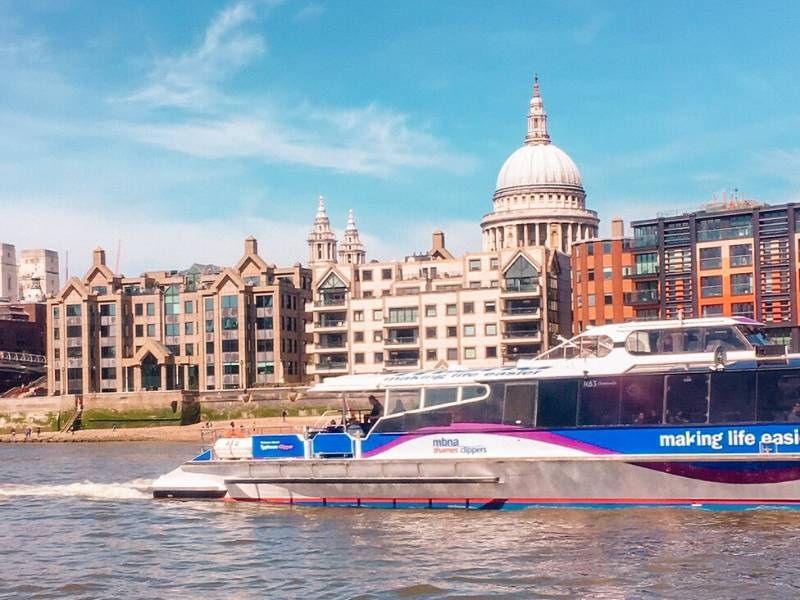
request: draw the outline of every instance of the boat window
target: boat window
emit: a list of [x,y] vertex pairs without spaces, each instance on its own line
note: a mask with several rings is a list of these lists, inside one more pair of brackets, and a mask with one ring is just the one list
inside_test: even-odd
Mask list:
[[450,411],[444,410],[435,410],[401,414],[397,414],[385,417],[378,421],[370,433],[391,433],[415,431],[420,429],[434,427],[449,427],[453,421],[453,415]]
[[666,421],[673,424],[690,423],[694,424],[707,422],[708,404],[708,374],[686,373],[682,374],[666,375]]
[[621,379],[621,422],[625,424],[662,424],[664,407],[663,403],[664,381],[663,375],[636,375],[634,376],[627,376]]
[[526,427],[532,427],[535,425],[536,407],[536,397],[537,387],[535,383],[529,384],[512,384],[506,385],[505,392],[505,398],[502,422],[508,425],[514,425]]
[[537,425],[541,427],[574,427],[576,423],[577,405],[577,395],[580,379],[545,379],[538,382]]
[[737,350],[745,350],[749,349],[747,342],[740,336],[738,331],[731,327],[714,327],[706,329],[705,346],[705,351],[715,351],[719,347],[726,351]]
[[625,344],[626,350],[632,354],[652,354],[695,353],[704,351],[703,338],[703,328],[682,328],[684,329],[641,331],[635,331],[627,336]]
[[580,402],[578,410],[578,425],[615,425],[619,423],[619,411],[620,403],[619,384],[617,378],[586,378],[582,380],[580,391]]
[[386,414],[389,415],[417,409],[420,407],[421,390],[418,388],[412,388],[406,389],[401,388],[397,389],[392,389],[388,390],[387,399]]
[[463,386],[461,399],[463,401],[475,399],[484,397],[488,391],[488,387],[484,385],[471,385],[469,386]]
[[426,408],[439,405],[453,403],[457,402],[458,391],[458,387],[449,387],[445,388],[425,388],[424,405]]
[[610,337],[603,335],[588,335],[584,334],[565,342],[553,349],[537,357],[537,359],[568,359],[576,357],[604,357],[610,353],[614,346],[613,341]]
[[709,423],[732,423],[753,422],[756,417],[755,386],[756,379],[755,372],[751,371],[736,372],[728,371],[724,371],[711,374],[711,390]]
[[787,421],[795,403],[800,402],[800,370],[790,369],[766,370],[758,373],[757,387],[758,387],[757,417],[759,421],[779,422]]
[[754,327],[742,325],[737,327],[742,336],[743,334],[749,343],[754,346],[762,346],[771,344],[765,330]]
[[504,395],[505,385],[501,383],[494,383],[484,387],[484,396],[486,396],[487,387],[489,392],[488,397],[478,401],[459,403],[451,409],[453,413],[453,419],[455,423],[473,423],[496,424],[501,422],[503,410]]

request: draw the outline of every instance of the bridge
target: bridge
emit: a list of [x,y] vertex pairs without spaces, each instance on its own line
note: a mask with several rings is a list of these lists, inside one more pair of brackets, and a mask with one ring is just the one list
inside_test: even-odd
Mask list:
[[46,373],[46,357],[41,355],[22,352],[0,351],[0,393],[1,393],[13,387],[26,384],[40,377]]

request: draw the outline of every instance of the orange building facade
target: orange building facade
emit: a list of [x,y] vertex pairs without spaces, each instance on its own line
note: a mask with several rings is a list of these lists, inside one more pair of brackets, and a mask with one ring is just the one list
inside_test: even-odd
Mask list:
[[589,326],[628,321],[634,319],[634,308],[628,303],[635,284],[630,276],[632,271],[633,259],[630,247],[632,241],[624,236],[623,222],[615,218],[612,222],[612,238],[587,240],[573,243],[571,254],[573,317],[573,333],[579,333]]

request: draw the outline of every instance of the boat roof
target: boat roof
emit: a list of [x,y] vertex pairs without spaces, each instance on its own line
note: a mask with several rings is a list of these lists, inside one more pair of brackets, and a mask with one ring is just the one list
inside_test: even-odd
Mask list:
[[622,335],[626,335],[633,331],[670,330],[703,327],[742,325],[757,327],[763,326],[761,322],[745,317],[705,317],[701,318],[662,320],[632,321],[620,323],[591,326],[575,337],[607,335],[616,341]]

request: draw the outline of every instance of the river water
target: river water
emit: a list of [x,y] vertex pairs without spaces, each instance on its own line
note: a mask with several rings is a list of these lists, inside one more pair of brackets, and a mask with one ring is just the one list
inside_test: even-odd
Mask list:
[[741,512],[682,509],[534,509],[507,512],[442,510],[436,511],[279,507],[223,502],[152,501],[148,488],[151,480],[196,453],[197,445],[152,443],[74,444],[0,444],[0,598],[405,598],[726,598],[797,597],[800,592],[800,511],[758,510]]

